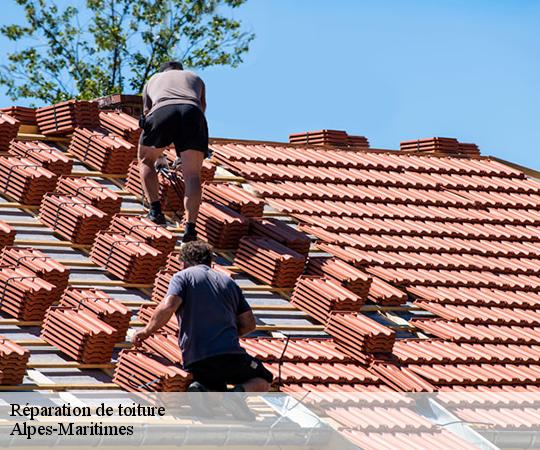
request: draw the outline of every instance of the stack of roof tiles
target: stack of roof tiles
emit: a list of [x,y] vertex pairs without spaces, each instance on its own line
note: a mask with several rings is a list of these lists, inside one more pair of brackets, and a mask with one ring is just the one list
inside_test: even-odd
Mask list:
[[246,217],[263,217],[264,201],[256,197],[240,187],[230,183],[208,183],[204,185],[203,199],[212,202],[219,203],[226,206],[242,215]]
[[271,239],[247,236],[240,240],[240,244],[235,257],[235,263],[247,273],[272,286],[285,288],[289,287],[293,287],[295,282],[304,269],[305,261],[305,257],[299,253],[286,247],[279,243]]
[[310,257],[308,263],[306,271],[310,275],[326,276],[339,282],[349,290],[363,299],[367,298],[372,283],[372,279],[369,275],[337,258],[315,257]]
[[73,162],[70,158],[58,150],[43,142],[39,141],[20,141],[14,140],[11,141],[8,154],[15,157],[22,157],[30,161],[43,167],[58,176],[65,175],[71,173]]
[[9,267],[0,267],[0,310],[18,319],[31,321],[38,320],[42,320],[48,307],[58,298],[58,288],[52,284],[36,276],[34,272],[22,267],[17,268]]
[[0,336],[0,385],[17,385],[22,383],[30,355],[29,350],[10,340],[3,336]]
[[468,143],[462,143],[453,138],[432,137],[434,138],[429,138],[400,142],[400,150],[405,152],[424,153],[435,153],[452,155],[475,156],[479,156],[480,152],[476,144]]
[[83,363],[105,363],[111,360],[116,338],[116,330],[101,320],[94,314],[85,310],[68,307],[51,307],[47,312],[42,327],[41,337],[45,340],[76,360]]
[[161,258],[158,266],[163,266],[166,262],[168,256],[174,249],[177,240],[176,236],[169,231],[146,218],[118,214],[114,216],[108,231],[114,233],[131,236],[148,244],[161,252]]
[[168,291],[169,284],[172,278],[177,271],[164,268],[159,271],[156,275],[151,297],[152,301],[158,303],[162,301],[165,297]]
[[78,127],[83,127],[94,128],[99,126],[99,112],[97,102],[70,100],[50,106],[37,109],[36,114],[37,122],[40,132],[45,135],[53,135],[68,134],[74,131]]
[[128,391],[139,392],[149,391],[156,392],[179,392],[186,391],[192,380],[191,375],[164,358],[151,353],[137,350],[127,349],[121,351],[112,381]]
[[311,244],[311,240],[308,235],[295,229],[287,224],[283,221],[275,218],[255,218],[250,221],[250,235],[263,237],[272,239],[293,250],[307,257]]
[[[149,322],[153,314],[157,304],[151,303],[141,305],[138,315],[138,319],[145,324]],[[159,331],[163,333],[171,334],[178,337],[179,330],[179,326],[178,321],[176,315],[173,315],[170,319]]]
[[364,299],[344,287],[336,281],[322,277],[317,277],[301,275],[295,285],[293,293],[291,297],[291,303],[307,313],[325,325],[332,312],[337,311],[360,311],[361,307],[364,303]]
[[9,115],[19,121],[21,125],[26,125],[33,126],[37,125],[36,118],[36,112],[35,108],[19,106],[10,106],[12,107],[0,108],[0,113],[5,113]]
[[66,196],[52,193],[54,194],[47,194],[43,199],[40,210],[40,220],[64,237],[74,243],[87,245],[92,244],[98,231],[107,227],[109,223],[110,219],[106,213],[75,196]]
[[101,111],[99,114],[100,126],[105,129],[121,137],[130,143],[135,146],[138,145],[139,139],[142,129],[139,127],[138,120],[131,116],[122,112],[114,111]]
[[46,192],[53,191],[56,185],[57,177],[54,173],[25,158],[5,157],[0,157],[0,188],[6,194],[15,200],[23,204],[34,205],[38,205]]
[[366,361],[367,354],[378,353],[387,353],[391,352],[395,341],[395,332],[362,314],[341,313],[337,312],[331,315],[325,328],[325,331],[332,335],[339,349],[345,353],[350,355],[356,358],[360,361]]
[[70,100],[49,106],[36,109],[36,117],[38,126],[41,133],[45,135],[60,135],[72,133],[78,127],[83,127],[94,128],[99,126],[99,112],[97,103],[85,101]]
[[40,278],[50,283],[56,287],[56,292],[51,295],[55,301],[59,299],[61,294],[68,285],[70,271],[62,264],[51,257],[38,250],[32,248],[12,247],[5,247],[0,254],[0,266],[19,268],[24,268],[30,271]]
[[115,332],[112,339],[116,342],[124,342],[131,318],[131,311],[123,304],[115,300],[103,291],[91,288],[79,289],[71,287],[65,290],[60,301],[60,306],[64,306],[82,310],[88,311],[96,315],[100,320],[114,328]]
[[84,128],[77,128],[74,133],[69,147],[69,151],[78,158],[93,168],[103,173],[110,174],[125,174],[130,164],[136,156],[136,148],[134,145],[122,138],[106,131],[92,130]]
[[56,192],[70,196],[74,196],[89,204],[94,206],[102,211],[111,219],[114,214],[120,212],[122,200],[120,196],[110,189],[104,186],[94,179],[83,177],[60,177],[56,188]]
[[146,351],[162,357],[174,364],[181,365],[182,363],[182,353],[178,344],[178,337],[174,335],[165,333],[155,333],[142,342],[142,348]]
[[[170,211],[174,212],[183,211],[183,202],[184,184],[182,179],[179,179],[175,188],[171,181],[160,173],[158,173],[158,178],[160,187],[159,190],[160,199],[163,211]],[[126,190],[130,192],[141,199],[145,198],[144,191],[142,186],[139,163],[138,161],[133,161],[129,166],[127,173],[127,178],[125,186]]]
[[159,267],[163,259],[161,252],[143,241],[142,239],[128,235],[106,232],[99,232],[91,249],[90,258],[99,265],[125,282],[138,283],[152,283]]
[[231,209],[221,204],[208,202],[202,202],[200,208],[196,223],[197,232],[201,238],[207,241],[214,247],[220,249],[234,249],[238,247],[239,240],[248,233],[249,225],[249,221],[245,217]]
[[120,111],[133,117],[137,118],[141,115],[143,108],[141,95],[127,94],[114,94],[103,97],[94,100],[99,106],[100,109],[105,110],[111,110]]
[[0,220],[0,248],[13,245],[16,233],[13,227],[12,227],[4,221]]
[[19,128],[20,122],[16,119],[10,115],[6,113],[0,112],[0,151],[7,151],[9,147],[9,144],[12,139],[16,138]]
[[332,130],[321,130],[317,131],[311,131],[289,135],[289,142],[292,144],[319,145],[324,145],[339,146],[343,147],[352,146],[369,147],[369,141],[363,136],[349,136],[346,131]]

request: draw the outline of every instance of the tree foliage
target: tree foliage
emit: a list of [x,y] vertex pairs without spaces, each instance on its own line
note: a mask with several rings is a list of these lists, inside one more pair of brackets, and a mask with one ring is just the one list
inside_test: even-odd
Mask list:
[[6,87],[8,95],[14,100],[18,98],[35,98],[48,102],[57,102],[72,98],[88,99],[121,92],[141,92],[146,79],[154,73],[162,62],[169,60],[181,60],[186,67],[201,68],[218,65],[238,66],[249,49],[254,34],[243,30],[240,21],[226,15],[242,5],[247,0],[84,0],[82,7],[69,5],[62,8],[50,0],[15,0],[24,10],[26,18],[24,25],[11,24],[0,28],[0,33],[9,39],[23,45],[23,49],[8,54],[6,64],[0,66],[0,83]]

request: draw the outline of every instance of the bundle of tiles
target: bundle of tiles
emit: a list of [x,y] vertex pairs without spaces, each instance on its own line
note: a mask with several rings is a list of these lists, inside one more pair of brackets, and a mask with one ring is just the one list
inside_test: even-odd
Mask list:
[[52,193],[45,196],[41,205],[40,212],[40,220],[62,236],[76,244],[89,245],[93,243],[98,231],[105,229],[108,225],[110,220],[106,213],[78,198],[73,196],[65,196]]
[[17,385],[22,384],[30,355],[29,350],[10,340],[5,337],[0,335],[0,385]]
[[345,131],[335,130],[321,130],[317,131],[310,131],[301,133],[297,133],[289,135],[289,142],[293,144],[320,145],[328,145],[345,147],[349,145],[347,133]]
[[105,213],[112,220],[112,216],[120,211],[122,202],[122,198],[112,190],[104,186],[94,179],[83,177],[60,177],[56,189],[58,193],[70,196],[74,196],[82,200],[86,203],[94,206]]
[[92,130],[84,128],[77,128],[74,133],[69,147],[69,151],[78,158],[89,166],[103,173],[110,174],[126,174],[129,166],[136,156],[136,147],[132,144],[120,137],[116,136],[105,131]]
[[301,275],[296,283],[291,298],[291,303],[315,318],[322,323],[326,324],[330,315],[334,311],[359,311],[364,303],[364,298],[358,296],[344,287],[336,281],[322,277],[317,277]]
[[325,276],[337,281],[349,290],[363,299],[367,299],[372,281],[371,276],[337,258],[317,257],[310,257],[307,264],[306,273],[310,275]]
[[11,246],[13,245],[16,233],[15,229],[5,222],[0,219],[0,248],[7,246]]
[[250,220],[250,235],[263,237],[272,239],[293,250],[307,257],[311,244],[311,240],[308,235],[301,231],[295,229],[279,219],[273,218],[258,218]]
[[348,146],[351,147],[356,147],[369,148],[369,141],[365,136],[353,135],[348,135],[347,138]]
[[12,106],[5,108],[0,108],[0,112],[5,113],[9,115],[19,121],[21,125],[35,126],[37,125],[36,116],[36,112],[35,108],[19,106]]
[[177,271],[164,268],[159,271],[156,276],[151,296],[151,300],[157,303],[161,302],[165,297],[167,295],[169,284],[172,278]]
[[19,121],[10,115],[2,112],[0,112],[0,151],[6,151],[9,149],[9,145],[12,140],[16,138],[19,129],[20,123]]
[[105,129],[121,137],[130,143],[135,146],[138,145],[140,135],[142,130],[139,126],[138,120],[131,116],[122,112],[114,111],[101,111],[99,114],[100,126]]
[[[137,318],[146,325],[149,322],[153,314],[157,304],[151,303],[141,305]],[[171,334],[178,337],[179,330],[179,326],[178,321],[176,315],[173,315],[166,325],[163,326],[159,331],[163,333]]]
[[0,310],[17,319],[28,321],[37,321],[42,320],[47,309],[55,300],[56,293],[58,288],[52,284],[38,277],[32,272],[27,269],[23,268],[0,267],[0,298],[2,299],[0,303]]
[[290,249],[271,239],[248,236],[241,239],[240,243],[235,259],[235,264],[247,273],[272,286],[286,288],[293,287],[297,279],[303,273],[305,262],[305,258],[302,254]]
[[372,302],[384,306],[395,306],[407,303],[408,297],[406,293],[384,281],[377,277],[373,277],[367,299]]
[[125,282],[146,284],[152,283],[159,268],[159,265],[163,258],[160,251],[147,244],[140,239],[132,236],[106,232],[99,232],[90,253],[90,258],[96,263]]
[[36,109],[36,117],[39,130],[43,135],[59,135],[72,133],[78,127],[95,128],[99,126],[99,111],[97,103],[86,101],[69,100],[54,105]]
[[404,152],[423,153],[431,154],[432,153],[436,153],[449,155],[472,156],[479,156],[480,152],[478,147],[476,144],[468,143],[461,143],[455,138],[434,137],[408,141],[404,141],[400,143],[400,150]]
[[[160,188],[159,192],[162,209],[167,212],[178,212],[183,211],[183,203],[184,187],[183,180],[179,179],[175,186],[168,178],[165,178],[162,173],[158,173],[159,188]],[[142,185],[139,163],[138,161],[134,161],[129,165],[125,189],[140,199],[144,199],[145,197]]]
[[175,235],[163,227],[158,225],[146,218],[137,216],[132,216],[117,214],[113,218],[108,231],[114,233],[131,236],[150,245],[161,252],[161,259],[159,263],[159,267],[165,265],[168,256],[174,249],[177,239]]
[[120,352],[119,358],[112,381],[119,386],[131,392],[185,392],[192,381],[192,376],[187,372],[181,369],[164,358],[151,353],[132,349],[125,349]]
[[131,318],[131,311],[123,304],[115,300],[103,291],[92,288],[79,289],[71,287],[64,291],[62,298],[60,300],[60,306],[70,307],[74,309],[78,309],[88,311],[96,315],[102,321],[115,329],[113,337],[114,342],[124,342]]
[[105,323],[94,314],[85,310],[66,307],[52,306],[47,312],[42,327],[41,338],[76,360],[86,364],[95,364],[106,363],[111,360],[115,344],[116,329]]
[[13,140],[10,145],[8,154],[14,156],[26,158],[30,161],[43,167],[58,176],[70,174],[73,166],[73,161],[63,153],[41,141],[21,141]]
[[[180,257],[180,253],[176,251],[172,252],[168,255],[167,264],[165,270],[176,272],[178,272],[184,269],[184,264]],[[230,270],[225,266],[212,262],[212,269],[220,272],[232,278],[236,275],[234,272]]]
[[249,218],[262,217],[264,206],[264,201],[236,185],[228,183],[209,183],[204,186],[203,199],[209,201],[219,203],[226,206],[244,216]]
[[173,364],[182,365],[182,354],[178,342],[178,337],[174,335],[165,333],[155,333],[143,341],[142,348],[146,351],[165,358]]
[[209,243],[215,248],[220,249],[237,249],[240,238],[248,233],[249,223],[245,217],[229,208],[223,205],[215,203],[203,202],[200,207],[196,223],[196,228],[198,235]]
[[0,157],[0,190],[19,203],[30,205],[39,205],[46,192],[54,191],[57,181],[57,175],[26,158],[4,157]]
[[24,268],[35,274],[38,277],[50,283],[56,287],[56,291],[53,295],[55,302],[59,299],[63,292],[67,287],[70,274],[70,270],[67,267],[51,257],[38,250],[32,248],[12,247],[5,247],[0,254],[0,266],[8,266],[16,268]]
[[349,355],[364,363],[373,353],[391,353],[395,340],[395,332],[362,314],[342,313],[332,313],[325,327],[325,331],[333,337],[339,349]]

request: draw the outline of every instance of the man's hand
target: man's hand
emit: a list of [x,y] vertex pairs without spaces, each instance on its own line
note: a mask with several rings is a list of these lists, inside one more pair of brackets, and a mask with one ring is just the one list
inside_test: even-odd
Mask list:
[[146,329],[147,328],[143,328],[143,329],[136,331],[133,335],[131,340],[132,344],[136,347],[140,346],[144,340],[148,338],[150,334]]

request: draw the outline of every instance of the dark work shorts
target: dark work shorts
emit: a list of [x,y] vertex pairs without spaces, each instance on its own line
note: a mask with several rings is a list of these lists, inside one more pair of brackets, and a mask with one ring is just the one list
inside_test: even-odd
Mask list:
[[174,104],[160,107],[146,116],[143,131],[140,138],[140,143],[144,145],[158,148],[162,148],[174,144],[178,156],[183,151],[188,149],[201,151],[208,155],[208,129],[206,119],[203,112],[196,106],[189,104]]
[[273,379],[272,373],[257,359],[247,354],[237,353],[239,354],[222,354],[211,357],[192,363],[186,370],[192,374],[195,381],[202,383],[209,390],[223,392],[227,390],[227,385],[231,384],[235,385],[244,383],[253,378],[262,378],[271,383]]

